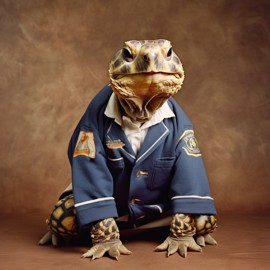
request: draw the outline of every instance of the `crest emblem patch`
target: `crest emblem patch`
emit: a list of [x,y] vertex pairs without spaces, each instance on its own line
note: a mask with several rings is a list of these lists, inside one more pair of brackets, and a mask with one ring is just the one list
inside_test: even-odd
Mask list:
[[123,147],[124,146],[126,145],[119,139],[117,140],[110,140],[106,142],[106,144],[107,148],[112,149],[118,149]]
[[198,143],[194,135],[194,131],[192,130],[186,130],[183,135],[182,135],[180,139],[182,139],[184,142],[184,146],[182,147],[185,151],[187,155],[198,157],[202,155],[201,154],[198,144]]
[[96,152],[94,140],[94,133],[92,132],[80,131],[78,138],[73,156],[74,157],[80,156],[80,155],[89,157],[90,158],[95,158]]

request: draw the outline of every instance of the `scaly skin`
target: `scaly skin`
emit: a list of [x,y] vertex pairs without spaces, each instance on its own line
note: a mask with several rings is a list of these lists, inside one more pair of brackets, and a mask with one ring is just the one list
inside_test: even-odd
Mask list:
[[[202,252],[201,246],[205,246],[205,243],[215,245],[218,243],[208,234],[213,232],[216,227],[216,220],[214,216],[197,216],[194,218],[193,216],[185,214],[175,214],[173,217],[170,230],[170,234],[165,240],[162,244],[156,247],[155,251],[167,251],[167,257],[177,252],[183,257],[187,257],[187,250]],[[193,237],[198,232],[200,233],[196,237],[196,242]]]
[[118,260],[120,254],[128,255],[132,253],[124,246],[120,240],[120,234],[118,228],[114,219],[113,218],[109,218],[101,221],[97,223],[92,227],[90,232],[93,245],[92,248],[82,255],[82,257],[87,258],[92,257],[92,260],[100,258],[108,251],[109,256]]
[[196,242],[201,246],[205,246],[205,244],[216,245],[218,245],[217,244],[216,240],[211,237],[210,233],[212,233],[217,227],[217,220],[215,216],[213,215],[208,216],[206,215],[199,215],[194,218],[195,222],[196,230]]
[[195,226],[195,222],[193,218],[189,215],[181,214],[175,214],[173,217],[171,224],[170,232],[170,236],[174,238],[176,238],[188,236],[192,236],[194,235],[196,231]]
[[180,60],[171,47],[170,41],[162,39],[157,40],[140,40],[142,41],[133,40],[125,42],[124,48],[118,51],[113,58],[109,66],[109,76],[112,89],[118,97],[120,103],[126,115],[131,118],[142,123],[150,119],[157,109],[161,107],[168,99],[171,96],[177,93],[181,88],[184,78],[184,71]]
[[116,223],[114,219],[113,218],[109,218],[101,221],[92,226],[90,233],[92,241],[93,244],[97,244],[102,242],[114,240],[120,238],[120,234]]

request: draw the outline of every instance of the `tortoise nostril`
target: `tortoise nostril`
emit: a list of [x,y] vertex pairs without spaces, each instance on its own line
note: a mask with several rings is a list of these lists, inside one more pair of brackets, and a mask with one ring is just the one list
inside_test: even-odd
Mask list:
[[150,60],[148,55],[144,55],[143,59],[148,62]]

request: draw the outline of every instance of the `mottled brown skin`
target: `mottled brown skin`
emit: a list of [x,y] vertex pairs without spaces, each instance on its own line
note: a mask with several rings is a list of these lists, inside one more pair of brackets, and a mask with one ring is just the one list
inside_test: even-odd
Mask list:
[[147,40],[139,41],[133,40],[125,42],[125,46],[114,55],[109,67],[109,76],[112,88],[117,95],[126,115],[137,121],[144,122],[148,120],[158,108],[160,108],[167,99],[172,95],[177,93],[180,89],[184,79],[184,71],[180,60],[173,50],[170,42],[163,39],[157,40]]
[[[179,58],[172,49],[170,41],[162,39],[156,40],[133,40],[125,42],[125,46],[115,54],[109,66],[109,75],[111,86],[117,96],[125,114],[132,119],[143,123],[149,119],[166,101],[171,96],[177,93],[181,88],[184,78],[184,71],[181,62]],[[187,250],[202,251],[201,246],[208,244],[216,245],[216,241],[209,235],[216,229],[216,220],[215,216],[183,214],[180,213],[173,215],[171,224],[170,233],[165,241],[154,250],[159,251],[168,251],[168,256],[178,251],[182,257],[187,257]],[[91,227],[90,230],[93,246],[83,257],[92,257],[92,259],[101,258],[107,251],[111,257],[117,259],[122,254],[130,254],[131,252],[125,248],[120,240],[120,234],[115,221],[112,217],[98,222]],[[46,243],[49,239],[51,235],[46,235],[41,239],[40,244]],[[53,238],[55,238],[57,229],[53,228]]]

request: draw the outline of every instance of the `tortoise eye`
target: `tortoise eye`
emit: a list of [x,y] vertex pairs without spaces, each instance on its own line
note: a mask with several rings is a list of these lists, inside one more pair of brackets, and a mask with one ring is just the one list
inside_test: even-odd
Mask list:
[[172,47],[168,50],[167,55],[167,56],[168,61],[171,57],[172,55]]
[[129,62],[133,61],[133,55],[131,51],[127,48],[123,48],[122,51],[122,55],[125,61]]

